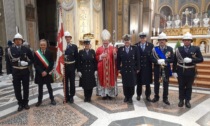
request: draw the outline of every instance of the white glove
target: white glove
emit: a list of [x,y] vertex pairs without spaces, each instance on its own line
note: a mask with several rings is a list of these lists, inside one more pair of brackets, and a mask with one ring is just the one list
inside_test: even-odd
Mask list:
[[9,74],[8,78],[9,76],[9,79],[13,80],[13,78],[12,74]]
[[158,59],[158,64],[161,65],[165,65],[165,59]]
[[96,70],[94,73],[95,78],[97,78],[98,73],[97,72]]
[[183,61],[185,62],[183,63],[191,63],[192,61],[192,59],[187,57],[186,58],[185,57]]
[[82,73],[80,72],[77,73],[80,78],[82,77]]
[[27,66],[28,64],[28,62],[22,61],[20,62],[21,66]]
[[178,76],[178,74],[176,73],[172,73],[172,76],[175,78],[179,77]]

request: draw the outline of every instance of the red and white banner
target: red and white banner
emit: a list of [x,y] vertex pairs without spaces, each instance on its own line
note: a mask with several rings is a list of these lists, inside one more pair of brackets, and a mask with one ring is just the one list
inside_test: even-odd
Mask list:
[[59,25],[58,29],[57,42],[57,52],[56,67],[56,79],[59,79],[61,76],[62,78],[62,76],[64,72],[63,70],[64,64],[63,48],[63,46],[65,39],[64,34],[63,23],[62,18],[62,14],[61,10],[62,10],[60,7],[59,14]]

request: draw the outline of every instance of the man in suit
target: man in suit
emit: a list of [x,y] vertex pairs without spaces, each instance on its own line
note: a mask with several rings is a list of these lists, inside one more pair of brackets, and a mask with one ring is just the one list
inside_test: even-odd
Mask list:
[[[34,59],[31,51],[27,48],[23,46],[22,47],[23,37],[18,32],[14,37],[13,42],[14,40],[15,45],[9,48],[8,51],[8,55],[13,68],[12,69],[13,83],[15,95],[18,102],[19,108],[18,106],[18,111],[22,111],[25,107],[25,109],[30,109],[29,105],[28,104],[29,98],[28,100],[29,94],[29,77],[30,73],[28,67],[29,66],[33,63],[33,59]],[[22,99],[21,88],[21,83],[22,81],[23,91],[23,97]]]
[[145,85],[146,89],[145,93],[146,97],[146,100],[150,102],[152,100],[150,99],[151,91],[150,85],[152,82],[152,67],[151,54],[153,47],[154,47],[152,43],[146,41],[146,34],[144,32],[140,32],[139,35],[140,41],[134,45],[138,46],[137,47],[139,51],[140,59],[140,71],[137,75],[137,90],[136,88],[137,96],[137,97],[138,102],[141,98],[142,90],[142,86]]
[[166,45],[167,39],[167,38],[166,34],[162,32],[158,37],[159,46],[156,46],[152,51],[152,60],[154,64],[154,88],[155,96],[152,101],[152,102],[156,102],[159,101],[159,94],[160,80],[162,81],[163,85],[163,102],[168,105],[170,105],[170,103],[168,99],[168,95],[169,77],[171,76],[172,72],[171,73],[170,63],[172,63],[174,59],[173,49],[169,46]]
[[[65,89],[66,97],[66,101],[71,102],[69,103],[73,103],[74,101],[73,97],[75,94],[75,72],[77,68],[78,49],[78,47],[74,44],[72,44],[72,40],[71,42],[72,37],[70,33],[67,30],[64,34],[67,44],[67,45],[64,56],[65,64],[65,83],[66,89],[65,87],[66,91]],[[70,80],[70,86],[68,83]]]
[[138,49],[136,46],[132,46],[131,43],[130,39],[130,35],[127,34],[123,36],[123,40],[125,44],[125,46],[119,48],[117,54],[117,67],[122,76],[123,89],[124,95],[125,97],[124,102],[127,102],[132,104],[133,102],[132,98],[134,94],[135,90],[136,80],[136,75],[139,71],[140,67],[139,54]]
[[173,76],[176,78],[178,78],[179,90],[179,101],[178,105],[179,107],[183,107],[184,105],[184,99],[185,101],[185,105],[187,108],[191,108],[191,104],[190,103],[192,91],[192,86],[194,82],[196,75],[196,64],[199,63],[203,62],[203,57],[199,47],[190,45],[192,44],[190,43],[193,42],[192,36],[189,32],[183,35],[183,40],[184,46],[179,47],[176,49],[173,66]]
[[56,105],[56,103],[54,99],[53,92],[51,85],[52,82],[53,84],[52,72],[54,64],[53,57],[52,53],[47,48],[47,41],[45,39],[41,39],[40,42],[40,49],[37,50],[34,54],[34,65],[36,73],[35,76],[35,83],[38,84],[38,102],[36,104],[37,107],[41,105],[42,104],[43,94],[43,86],[45,83],[51,100],[51,104],[53,105]]

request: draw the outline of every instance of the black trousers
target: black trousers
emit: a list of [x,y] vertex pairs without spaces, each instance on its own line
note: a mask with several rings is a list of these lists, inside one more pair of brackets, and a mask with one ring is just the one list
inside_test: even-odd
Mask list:
[[[75,64],[70,64],[72,65],[64,65],[66,66],[65,71],[65,80],[66,84],[65,82],[66,86],[66,96],[67,102],[71,97],[72,99],[75,94]],[[69,84],[69,80],[70,82],[70,87]]]
[[91,99],[92,94],[93,90],[94,89],[84,89],[84,95],[86,99]]
[[[167,100],[168,98],[168,89],[169,85],[168,80],[166,83],[164,80],[163,85],[163,100]],[[154,81],[154,88],[155,98],[158,98],[159,100],[159,91],[160,85],[159,80],[160,79]]]
[[[151,93],[151,89],[150,84],[146,84],[145,86],[146,88],[145,93],[146,97],[150,97]],[[141,96],[142,94],[142,86],[144,85],[139,85],[138,83],[136,90],[138,96]]]
[[[17,69],[13,69],[13,85],[16,98],[18,102],[18,105],[23,105],[23,106],[28,104],[29,92],[29,70],[27,69],[23,69],[21,70]],[[23,96],[22,98],[21,89],[21,85],[23,88]]]
[[[43,85],[45,84],[38,84],[38,94],[39,92],[38,97],[38,102],[41,102],[43,98]],[[47,83],[46,86],[48,90],[49,96],[51,100],[54,100],[53,91],[50,83]]]
[[2,72],[2,59],[0,59],[0,75]]
[[185,100],[183,99],[187,100],[191,100],[192,88],[193,83],[195,78],[193,77],[195,76],[190,77],[192,76],[180,76],[178,75],[179,90],[179,100]]
[[129,99],[131,98],[131,100],[134,94],[135,88],[134,86],[130,87],[127,86],[123,86],[123,88],[124,96],[128,99]]

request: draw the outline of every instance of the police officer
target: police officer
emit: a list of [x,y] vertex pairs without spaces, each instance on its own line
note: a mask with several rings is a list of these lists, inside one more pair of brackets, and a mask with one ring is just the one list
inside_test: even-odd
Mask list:
[[131,43],[130,39],[130,35],[127,34],[123,36],[123,40],[125,44],[125,46],[123,46],[118,49],[117,56],[117,67],[122,76],[123,89],[124,95],[125,97],[124,102],[133,103],[132,96],[133,98],[136,82],[136,75],[139,71],[140,67],[139,54],[138,49],[136,46],[132,46]]
[[[30,109],[29,105],[28,104],[29,98],[28,100],[29,94],[29,77],[30,73],[28,67],[30,65],[33,63],[33,56],[31,50],[23,46],[22,45],[23,40],[22,35],[21,36],[18,32],[14,37],[14,40],[13,40],[15,44],[11,47],[8,50],[8,54],[13,68],[12,69],[13,83],[15,95],[18,102],[19,108],[18,106],[18,111],[20,111],[24,109]],[[22,81],[23,91],[23,96],[22,98],[21,89],[21,83]]]
[[80,85],[84,90],[84,95],[85,97],[84,102],[91,102],[91,98],[93,89],[96,85],[97,69],[96,57],[95,52],[93,49],[90,49],[90,40],[84,40],[84,49],[83,49],[79,51],[78,62],[78,70],[77,68],[78,75],[80,78]]
[[150,102],[152,100],[150,99],[151,91],[150,85],[152,82],[152,67],[151,54],[153,47],[154,47],[152,43],[146,41],[146,34],[144,32],[140,32],[142,33],[139,33],[140,41],[134,45],[138,46],[137,47],[139,51],[140,57],[140,71],[137,75],[137,90],[136,88],[137,96],[137,100],[139,101],[141,97],[142,91],[142,86],[145,85],[146,89],[145,93],[146,97],[146,100]]
[[5,49],[5,55],[6,67],[7,75],[12,74],[12,64],[11,66],[8,54],[8,48],[10,48],[13,44],[11,40],[10,39],[7,43],[7,47]]
[[168,100],[168,94],[169,78],[172,74],[170,66],[170,63],[173,63],[174,58],[173,49],[169,46],[166,45],[167,39],[167,38],[166,34],[162,32],[158,37],[159,46],[154,47],[152,53],[153,57],[152,57],[154,65],[154,88],[155,96],[152,101],[152,102],[156,102],[159,101],[159,95],[160,79],[163,83],[163,102],[168,105],[170,105],[170,103]]
[[[67,101],[70,101],[68,102],[73,103],[74,101],[73,97],[75,94],[75,71],[77,67],[78,50],[77,46],[74,43],[73,45],[71,41],[72,37],[71,35],[67,30],[64,34],[67,44],[67,45],[64,56],[65,60],[65,80],[66,90],[65,94],[66,92],[66,97]],[[68,84],[69,80],[70,82],[70,87]]]
[[192,41],[193,43],[192,34],[188,33],[184,34],[183,36],[183,40],[184,46],[179,47],[176,49],[174,61],[173,66],[173,76],[177,78],[178,78],[179,88],[179,100],[180,100],[178,104],[179,107],[183,107],[184,105],[184,99],[185,101],[185,105],[187,108],[191,108],[191,104],[190,103],[192,91],[192,86],[194,82],[196,74],[196,64],[199,63],[203,62],[203,57],[201,53],[200,48],[196,46],[192,46],[191,43]]

